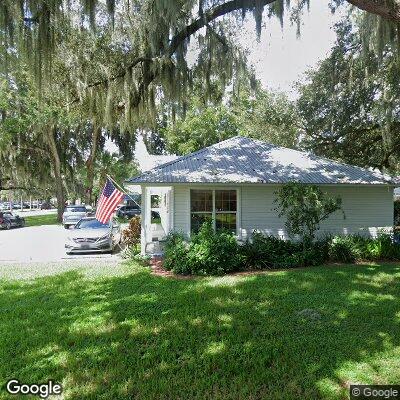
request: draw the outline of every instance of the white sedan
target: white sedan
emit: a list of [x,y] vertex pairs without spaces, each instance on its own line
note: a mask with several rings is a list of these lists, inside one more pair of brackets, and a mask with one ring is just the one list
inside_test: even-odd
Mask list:
[[114,219],[110,220],[110,223],[104,224],[93,217],[84,217],[76,225],[74,229],[68,231],[65,247],[67,254],[93,252],[112,252],[117,245],[121,242],[121,229],[119,223]]

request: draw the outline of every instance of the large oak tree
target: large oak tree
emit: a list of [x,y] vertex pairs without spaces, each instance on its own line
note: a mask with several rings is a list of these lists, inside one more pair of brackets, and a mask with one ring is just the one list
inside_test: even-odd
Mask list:
[[[248,14],[255,19],[257,33],[261,31],[263,15],[281,18],[285,9],[290,9],[290,0],[132,0],[128,1],[66,0],[2,0],[0,4],[0,44],[2,51],[0,70],[4,77],[14,74],[10,56],[17,55],[19,65],[24,65],[31,74],[40,95],[59,93],[65,101],[61,107],[68,111],[75,106],[82,114],[83,125],[92,127],[86,159],[87,173],[86,189],[90,197],[93,187],[93,171],[100,144],[104,142],[104,132],[118,132],[113,138],[122,149],[131,150],[132,135],[139,128],[148,127],[155,123],[159,106],[164,101],[178,112],[185,110],[187,95],[192,89],[194,73],[202,84],[204,93],[210,93],[214,81],[218,80],[222,86],[233,85],[242,79],[246,64],[246,56],[236,44],[233,31],[238,31]],[[369,13],[369,28],[380,41],[395,41],[398,36],[397,29],[400,17],[398,0],[333,0],[333,6],[348,3]],[[71,130],[57,118],[49,118],[34,133],[40,136],[40,142],[46,143],[54,175],[58,176],[57,191],[60,202],[64,199],[61,179],[64,154],[60,153],[59,134]],[[188,46],[195,37],[197,41],[197,56],[192,66],[188,61]],[[291,7],[295,15],[300,18],[302,8],[308,5],[309,0],[300,0]],[[85,137],[80,130],[78,137]]]

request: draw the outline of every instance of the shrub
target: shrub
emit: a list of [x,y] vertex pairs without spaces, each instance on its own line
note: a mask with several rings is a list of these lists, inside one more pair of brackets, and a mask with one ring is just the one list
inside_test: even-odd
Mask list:
[[354,245],[354,241],[349,237],[334,236],[330,243],[329,252],[329,256],[330,260],[338,262],[347,263],[351,263],[355,261],[357,257],[356,256],[357,253]]
[[215,232],[210,222],[206,222],[202,226],[197,234],[193,236],[188,255],[189,261],[192,268],[192,273],[211,275],[219,275],[240,269],[241,263],[238,245],[236,238],[232,233],[226,231],[220,232]]
[[167,237],[165,249],[164,265],[166,269],[172,270],[176,273],[187,274],[214,275],[221,275],[225,273],[237,270],[241,267],[241,258],[239,251],[238,244],[233,234],[226,232],[214,232],[211,223],[204,223],[201,228],[198,234],[192,236],[191,241],[187,242],[182,234],[176,233],[172,233]]
[[204,223],[197,235],[193,235],[191,241],[187,241],[182,234],[174,233],[169,235],[166,242],[164,266],[168,269],[181,274],[219,275],[242,269],[267,269],[290,268],[320,265],[328,261],[351,263],[358,259],[371,260],[381,259],[392,260],[400,260],[400,245],[393,242],[393,236],[386,234],[381,234],[374,239],[356,235],[326,237],[312,242],[308,241],[304,243],[285,240],[272,236],[266,236],[258,232],[253,232],[252,241],[247,241],[242,245],[238,244],[235,237],[230,232],[214,232],[211,223]]
[[134,216],[129,222],[128,226],[122,233],[122,237],[123,241],[127,247],[136,246],[140,244],[141,232],[141,221],[139,216]]
[[276,268],[283,258],[291,255],[301,250],[301,244],[285,240],[272,236],[267,236],[255,231],[252,236],[252,241],[247,240],[241,248],[242,257],[245,267],[253,269],[261,269]]
[[126,246],[121,252],[122,259],[123,258],[128,259],[134,259],[139,253],[140,255],[140,245],[135,245],[131,246]]
[[371,238],[358,235],[339,236],[335,236],[332,240],[330,244],[329,254],[332,261],[336,261],[348,263],[353,262],[356,260],[400,260],[400,245],[393,241],[393,235],[385,233],[381,233],[375,238]]
[[328,259],[328,242],[329,238],[322,239],[314,242],[309,242],[305,245],[301,242],[296,242],[285,240],[272,236],[266,236],[258,232],[253,232],[252,241],[246,241],[241,248],[245,267],[252,269],[265,269],[288,268],[298,267],[310,265],[320,265]]
[[368,247],[368,251],[371,256],[377,259],[398,260],[400,259],[400,245],[394,242],[393,235],[385,233],[380,233],[373,243],[370,243]]
[[188,259],[187,255],[189,244],[185,240],[183,234],[174,232],[172,232],[167,236],[165,244],[164,261],[163,266],[168,270],[172,270],[176,273],[183,274],[190,274],[191,270],[188,263]]
[[307,264],[310,265],[319,265],[329,260],[329,253],[330,243],[332,239],[332,236],[328,235],[326,235],[326,236],[317,240],[312,243],[311,249],[313,252],[314,264]]

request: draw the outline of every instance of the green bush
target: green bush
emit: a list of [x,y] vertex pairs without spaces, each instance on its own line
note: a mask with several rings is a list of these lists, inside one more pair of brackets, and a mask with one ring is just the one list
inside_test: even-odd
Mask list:
[[178,233],[173,232],[168,235],[166,239],[164,257],[164,261],[163,266],[168,270],[172,270],[176,273],[181,274],[191,274],[191,269],[188,260],[187,256],[189,244],[185,240],[184,234]]
[[375,238],[371,238],[358,235],[336,236],[331,240],[329,251],[330,259],[333,261],[348,263],[354,262],[356,260],[400,260],[400,244],[394,243],[392,235],[385,233],[381,233]]
[[323,264],[328,258],[328,239],[324,239],[313,242],[304,243],[285,240],[272,236],[266,236],[258,232],[253,232],[252,240],[245,242],[241,248],[245,267],[251,269],[266,269],[289,268]]
[[220,275],[240,269],[240,257],[238,257],[239,252],[237,240],[233,234],[229,232],[215,232],[210,222],[205,222],[198,233],[193,236],[188,256],[192,267],[192,273],[208,275]]
[[368,251],[371,257],[372,258],[377,259],[396,260],[400,260],[400,245],[393,242],[393,235],[385,234],[378,234],[378,238],[368,245]]
[[182,274],[219,275],[244,269],[275,269],[300,267],[320,265],[329,261],[345,263],[352,263],[358,260],[400,260],[400,245],[393,242],[393,235],[381,234],[376,238],[369,238],[358,235],[336,236],[328,236],[319,240],[304,243],[285,240],[272,236],[267,236],[257,232],[253,232],[252,240],[247,240],[244,244],[239,245],[234,235],[228,232],[214,232],[210,222],[203,224],[198,234],[192,236],[188,242],[182,234],[173,233],[168,236],[166,244],[164,265],[166,269]]
[[357,251],[354,242],[350,236],[346,237],[336,236],[330,241],[329,252],[329,257],[331,261],[346,263],[352,263],[356,260],[357,256]]
[[214,232],[211,223],[207,222],[202,225],[198,234],[194,234],[189,242],[185,241],[184,236],[180,234],[174,233],[169,235],[166,242],[164,266],[167,270],[172,270],[176,273],[185,274],[212,275],[220,275],[237,270],[241,268],[241,258],[237,241],[234,235],[228,232]]
[[242,259],[246,268],[255,269],[259,269],[280,268],[284,259],[300,251],[301,249],[301,243],[297,243],[285,240],[272,236],[267,236],[255,231],[253,233],[251,241],[247,240],[241,247]]
[[136,261],[144,265],[148,265],[151,257],[148,255],[142,255],[140,251],[140,244],[136,244],[136,245],[127,246],[122,250],[121,254],[122,258]]

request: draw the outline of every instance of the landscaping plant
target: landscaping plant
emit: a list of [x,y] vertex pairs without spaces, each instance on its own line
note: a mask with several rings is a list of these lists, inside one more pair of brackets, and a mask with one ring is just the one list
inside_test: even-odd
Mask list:
[[140,257],[140,251],[141,229],[141,221],[140,216],[135,216],[130,219],[127,229],[126,227],[122,232],[122,239],[125,246],[122,252],[122,257],[129,259],[135,259]]
[[131,218],[129,222],[128,227],[123,230],[122,235],[123,241],[127,247],[137,246],[140,242],[141,234],[141,220],[139,216],[135,216]]
[[182,233],[171,233],[167,238],[165,250],[164,267],[179,274],[212,275],[220,275],[235,271],[248,270],[282,269],[321,265],[327,262],[352,263],[359,261],[400,260],[400,244],[393,241],[393,235],[380,233],[377,238],[371,238],[358,235],[336,236],[327,236],[304,245],[301,241],[293,241],[281,239],[270,235],[266,236],[259,232],[253,232],[252,239],[242,244],[238,244],[234,235],[228,232],[215,232],[210,222],[203,224],[198,234],[194,235],[188,241]]
[[286,217],[285,226],[290,237],[299,236],[304,245],[315,240],[315,233],[319,230],[321,222],[325,220],[333,213],[341,209],[341,197],[331,198],[316,185],[306,185],[295,182],[289,182],[281,187],[276,193],[277,197],[276,202],[278,205],[276,209],[279,213],[279,217]]
[[165,258],[164,265],[166,269],[172,270],[176,273],[187,274],[210,275],[220,275],[230,272],[239,270],[243,265],[241,254],[239,250],[239,245],[234,235],[229,232],[215,232],[210,222],[206,222],[202,226],[197,234],[193,234],[190,241],[186,241],[183,235],[178,233],[171,233],[167,238],[165,249]]

